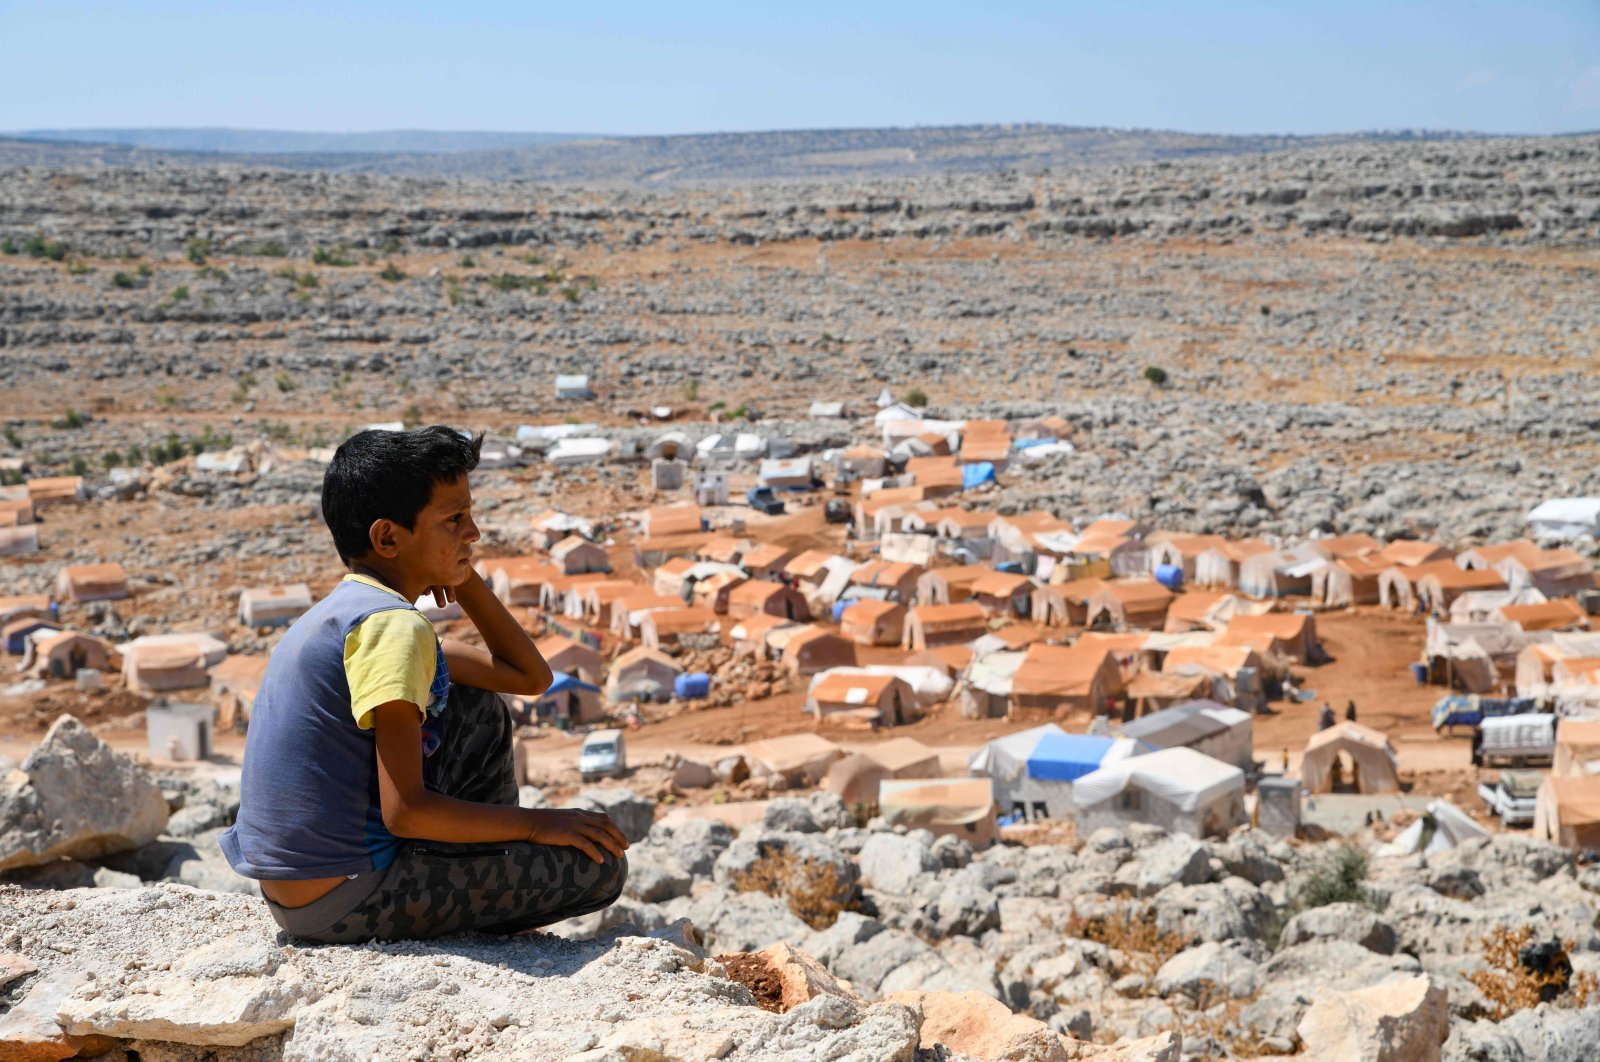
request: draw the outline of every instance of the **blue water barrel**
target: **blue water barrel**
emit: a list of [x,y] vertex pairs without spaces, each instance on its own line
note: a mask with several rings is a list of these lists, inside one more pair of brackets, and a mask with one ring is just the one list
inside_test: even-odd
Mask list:
[[1416,683],[1420,685],[1427,683],[1428,673],[1428,667],[1425,663],[1415,662],[1409,666]]
[[1155,573],[1155,580],[1169,590],[1176,592],[1180,590],[1184,581],[1184,569],[1178,565],[1164,564],[1157,567]]
[[840,622],[843,612],[851,606],[856,603],[854,599],[846,601],[838,601],[834,602],[831,608],[831,614],[832,620],[836,623]]
[[710,688],[710,677],[708,673],[702,672],[680,674],[675,680],[674,687],[675,695],[680,699],[696,699],[708,696]]

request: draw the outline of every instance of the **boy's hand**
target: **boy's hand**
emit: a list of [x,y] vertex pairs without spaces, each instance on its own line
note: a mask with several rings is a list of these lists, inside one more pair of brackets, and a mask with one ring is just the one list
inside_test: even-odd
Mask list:
[[429,587],[426,592],[433,597],[436,607],[442,609],[455,600],[455,587],[438,585]]
[[606,814],[576,809],[534,810],[535,824],[527,838],[530,843],[577,847],[597,863],[605,861],[600,849],[619,857],[629,846],[627,839]]

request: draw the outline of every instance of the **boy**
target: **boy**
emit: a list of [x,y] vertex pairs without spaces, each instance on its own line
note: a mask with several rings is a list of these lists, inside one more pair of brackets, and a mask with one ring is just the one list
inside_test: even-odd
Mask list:
[[[331,943],[432,937],[462,931],[518,932],[600,909],[615,901],[626,879],[625,838],[607,816],[583,810],[519,809],[512,759],[512,720],[495,692],[535,695],[550,686],[551,672],[530,639],[471,567],[471,546],[480,536],[472,520],[468,475],[476,466],[482,441],[438,426],[408,432],[363,431],[339,446],[323,478],[323,515],[348,572],[333,591],[294,624],[272,654],[254,706],[244,758],[239,818],[220,840],[235,871],[258,880],[275,921],[294,936]],[[486,649],[444,640],[411,603],[426,594],[458,603],[483,636]]]

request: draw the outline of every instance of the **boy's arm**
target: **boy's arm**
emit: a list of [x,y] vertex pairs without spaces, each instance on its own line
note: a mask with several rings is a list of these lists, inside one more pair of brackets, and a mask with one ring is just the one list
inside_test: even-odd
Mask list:
[[604,813],[570,809],[528,809],[460,800],[427,790],[422,781],[421,714],[415,704],[398,699],[373,709],[381,809],[384,824],[395,836],[455,843],[526,841],[539,844],[577,847],[597,862],[603,862],[602,849],[619,857],[629,844],[621,832]]
[[472,571],[464,582],[453,588],[434,588],[436,599],[441,596],[456,600],[484,638],[485,649],[451,639],[442,641],[442,645],[452,681],[495,692],[535,696],[550,688],[552,673],[530,637],[515,620],[476,571]]

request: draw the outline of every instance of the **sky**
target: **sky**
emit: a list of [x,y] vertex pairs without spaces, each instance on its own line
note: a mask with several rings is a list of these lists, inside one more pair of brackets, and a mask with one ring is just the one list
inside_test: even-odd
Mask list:
[[1600,130],[1600,0],[1508,3],[1346,1],[1261,3],[1148,0],[1043,3],[849,2],[638,3],[621,0],[602,5],[492,0],[463,4],[401,0],[279,0],[269,5],[223,0],[0,0],[0,129],[210,126],[336,132],[404,129],[661,134],[779,129],[1034,122],[1224,133],[1324,133],[1413,128],[1515,133]]

